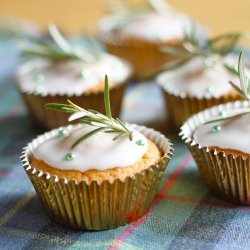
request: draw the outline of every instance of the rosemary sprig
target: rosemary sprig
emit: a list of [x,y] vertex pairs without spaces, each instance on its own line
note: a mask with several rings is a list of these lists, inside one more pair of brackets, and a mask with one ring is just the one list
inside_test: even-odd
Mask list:
[[173,7],[169,5],[171,4],[168,4],[166,0],[147,0],[147,4],[151,9],[151,10],[156,12],[160,14],[167,14],[169,9],[170,9]]
[[165,0],[144,0],[141,5],[138,5],[135,1],[131,0],[132,1],[128,0],[127,1],[113,2],[108,2],[105,6],[106,11],[111,14],[114,18],[115,23],[113,27],[113,31],[117,31],[122,27],[128,22],[139,14],[147,12],[156,12],[160,14],[167,14],[169,9],[172,8]]
[[95,61],[97,57],[96,53],[92,53],[81,48],[71,45],[54,24],[50,24],[48,29],[50,37],[53,42],[40,39],[32,38],[28,40],[23,41],[19,43],[19,47],[20,47],[24,56],[35,57],[42,57],[47,58],[51,60],[57,61],[66,60],[81,60],[86,62],[90,62]]
[[72,148],[76,147],[80,143],[84,141],[95,134],[100,132],[111,133],[117,133],[112,140],[116,140],[122,137],[127,136],[132,141],[132,137],[133,131],[128,128],[125,123],[118,118],[113,118],[110,105],[109,90],[109,84],[107,74],[105,77],[104,101],[106,115],[103,114],[95,110],[90,109],[88,110],[82,108],[68,100],[68,104],[50,103],[46,104],[46,108],[58,111],[72,113],[72,114],[69,118],[69,122],[77,119],[81,119],[80,121],[85,124],[93,126],[95,128],[90,132],[79,138],[72,146]]
[[250,110],[249,112],[245,112],[241,113],[235,115],[227,116],[220,118],[212,120],[209,121],[204,124],[207,124],[216,123],[226,121],[230,121],[240,117],[244,115],[250,114]]
[[[240,87],[239,87],[234,83],[231,81],[229,82],[232,87],[250,103],[250,79],[246,76],[244,66],[244,54],[242,51],[239,56],[238,65],[238,72],[240,83]],[[240,117],[244,115],[250,114],[250,111],[248,112],[245,111],[234,115],[228,116],[222,116],[221,118],[217,118],[213,120],[211,120],[205,123],[206,124],[233,120]]]
[[238,72],[240,83],[240,87],[239,87],[234,83],[231,81],[229,82],[234,89],[247,100],[250,101],[250,79],[246,76],[244,66],[244,54],[245,53],[241,52],[239,57],[238,66]]
[[185,34],[183,46],[179,48],[170,45],[162,47],[160,50],[165,53],[167,53],[178,57],[178,59],[171,64],[167,63],[161,68],[157,74],[167,70],[171,70],[177,68],[186,63],[198,57],[204,58],[204,63],[209,66],[213,62],[221,61],[225,67],[227,69],[233,73],[237,74],[230,66],[223,62],[223,57],[224,57],[233,52],[242,38],[248,37],[248,34],[240,32],[235,32],[227,33],[210,38],[206,38],[201,41],[198,38],[194,25],[190,32]]
[[0,36],[6,38],[15,40],[17,39],[30,38],[35,36],[39,36],[41,35],[39,30],[37,26],[34,24],[24,20],[16,20],[8,16],[6,16],[2,14],[0,14]]
[[144,12],[153,11],[162,14],[166,14],[167,12],[171,7],[165,0],[145,0],[141,2],[143,3],[139,5],[134,1],[126,0],[128,1],[113,2],[109,2],[105,5],[105,9],[110,13],[114,15],[125,15],[129,16]]

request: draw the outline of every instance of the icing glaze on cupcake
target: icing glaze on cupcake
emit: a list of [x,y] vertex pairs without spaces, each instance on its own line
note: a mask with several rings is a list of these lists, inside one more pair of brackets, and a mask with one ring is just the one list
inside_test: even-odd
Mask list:
[[34,59],[22,65],[19,69],[17,74],[18,80],[18,84],[22,91],[29,93],[37,93],[43,95],[48,95],[46,94],[54,95],[56,94],[61,95],[65,94],[70,95],[80,95],[93,89],[98,88],[102,91],[103,89],[103,74],[109,74],[111,85],[123,83],[131,75],[131,67],[124,61],[114,56],[102,53],[96,61],[90,62],[79,61],[79,60],[55,62],[45,59]]
[[204,64],[204,59],[198,58],[193,60],[181,67],[175,70],[171,71],[167,71],[159,75],[158,81],[163,87],[169,93],[183,97],[183,98],[187,96],[191,97],[202,98],[210,98],[214,97],[218,98],[231,91],[232,91],[232,86],[227,82],[232,81],[238,83],[238,77],[225,68],[221,62],[217,61],[213,67],[209,67]]
[[[250,142],[247,137],[250,132],[250,113],[231,120],[229,121],[217,123],[210,123],[199,126],[194,133],[193,138],[198,143],[203,147],[210,147],[223,149],[240,151],[247,154],[250,154]],[[237,110],[233,112],[227,111],[230,115],[233,114],[237,114]],[[246,108],[245,112],[250,112],[250,110]]]
[[[191,29],[192,25],[192,21],[186,16],[182,14],[171,11],[169,13],[164,15],[162,14],[150,12],[141,14],[138,15],[125,22],[125,23],[120,29],[116,31],[119,35],[126,37],[131,37],[140,38],[151,41],[159,41],[178,40],[183,38],[185,32]],[[116,21],[111,17],[106,17],[100,24],[100,30],[104,33],[115,32],[112,24]]]
[[34,157],[39,160],[42,160],[49,165],[62,170],[76,170],[83,172],[93,169],[102,170],[111,169],[115,167],[124,167],[129,166],[137,162],[144,155],[148,148],[148,141],[142,134],[137,131],[133,130],[133,137],[132,141],[126,136],[114,141],[113,139],[116,134],[114,133],[106,133],[102,132],[95,134],[72,149],[71,147],[75,141],[83,135],[88,133],[94,129],[93,126],[87,125],[82,125],[81,127],[76,129],[71,132],[67,131],[63,132],[59,130],[58,135],[40,144],[34,151]]

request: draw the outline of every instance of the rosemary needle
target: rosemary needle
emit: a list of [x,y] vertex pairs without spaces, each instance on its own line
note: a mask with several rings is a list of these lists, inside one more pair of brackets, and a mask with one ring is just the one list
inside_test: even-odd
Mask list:
[[68,100],[68,104],[49,103],[45,105],[46,108],[58,111],[73,113],[69,118],[69,122],[76,119],[81,119],[80,121],[85,124],[93,126],[93,130],[79,138],[72,146],[72,148],[76,147],[80,143],[84,141],[97,133],[102,132],[111,133],[115,133],[113,140],[116,140],[122,137],[127,136],[132,141],[132,135],[133,131],[128,128],[125,123],[118,118],[113,118],[110,105],[109,90],[109,84],[107,74],[105,77],[104,101],[106,115],[105,115],[95,110],[90,109],[88,110],[82,108]]

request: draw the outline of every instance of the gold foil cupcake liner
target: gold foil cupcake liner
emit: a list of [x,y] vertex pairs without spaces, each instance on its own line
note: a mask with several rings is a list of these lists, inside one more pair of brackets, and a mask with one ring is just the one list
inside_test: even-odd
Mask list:
[[187,145],[196,162],[202,177],[212,191],[219,196],[231,202],[232,202],[244,205],[250,205],[250,157],[236,156],[233,154],[226,154],[225,152],[214,149],[210,149],[207,147],[201,147],[193,138],[194,131],[201,125],[205,123],[222,111],[229,111],[233,109],[249,108],[249,104],[247,101],[243,102],[237,101],[238,102],[233,102],[216,106],[199,113],[187,120],[181,128],[180,135]]
[[179,95],[170,93],[163,87],[165,103],[166,105],[168,123],[170,127],[174,130],[178,130],[185,121],[194,114],[199,112],[210,107],[229,102],[231,102],[244,99],[236,93],[232,92],[229,93],[217,98],[213,97],[214,98],[200,98],[184,96]]
[[[136,220],[145,214],[149,208],[155,196],[160,181],[167,165],[172,156],[173,152],[172,144],[160,133],[151,129],[141,126],[134,125],[135,128],[155,143],[164,154],[159,163],[148,168],[136,174],[132,177],[127,176],[125,180],[116,179],[113,183],[106,181],[99,183],[95,181],[88,183],[82,181],[77,183],[75,180],[60,179],[60,178],[38,170],[31,166],[29,162],[29,158],[35,148],[46,140],[57,135],[58,129],[53,130],[42,135],[27,145],[24,149],[21,156],[22,164],[34,187],[43,205],[52,219],[77,229],[90,230],[100,230],[118,227]],[[80,125],[70,125],[67,129],[72,129]]]
[[[101,112],[105,112],[103,102],[104,96],[104,92],[93,93],[69,96],[65,94],[66,95],[38,95],[34,93],[30,93],[20,90],[22,96],[31,117],[38,125],[47,129],[52,129],[60,126],[64,126],[68,124],[68,120],[69,114],[62,112],[58,112],[51,110],[45,109],[45,104],[50,103],[66,103],[68,99],[69,99],[76,104],[85,108],[86,109],[93,109],[97,110]],[[114,117],[118,117],[121,111],[123,96],[128,83],[124,82],[125,83],[120,83],[114,86],[110,89],[111,107]]]
[[130,62],[131,62],[134,68],[134,79],[141,79],[149,76],[155,73],[165,64],[176,59],[176,57],[160,51],[160,47],[167,45],[171,45],[175,44],[178,48],[182,45],[182,41],[176,40],[177,41],[159,42],[149,42],[145,40],[139,39],[123,38],[119,38],[119,35],[109,35],[111,36],[102,37],[101,40],[105,45],[108,52],[115,55],[125,59]]

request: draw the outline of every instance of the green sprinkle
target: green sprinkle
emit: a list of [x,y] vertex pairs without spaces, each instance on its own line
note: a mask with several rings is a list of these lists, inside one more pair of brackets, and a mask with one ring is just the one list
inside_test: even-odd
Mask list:
[[124,67],[124,63],[119,61],[117,62],[116,62],[114,66],[118,69],[123,69]]
[[206,92],[210,94],[213,94],[215,91],[213,86],[209,86],[206,88]]
[[60,128],[58,131],[58,135],[59,137],[63,137],[68,135],[68,131],[66,129]]
[[217,133],[221,131],[221,126],[220,125],[217,125],[213,126],[211,130],[213,133]]
[[210,58],[206,58],[204,61],[205,66],[209,68],[214,67],[216,63],[216,61]]
[[75,159],[75,154],[71,153],[67,153],[65,156],[65,160],[67,161],[71,161]]
[[174,87],[174,82],[171,81],[166,84],[170,87]]
[[220,111],[218,114],[219,116],[224,117],[226,114],[226,112],[224,111]]
[[144,146],[145,144],[142,140],[138,140],[137,139],[136,144],[140,146]]
[[43,83],[45,80],[45,76],[42,74],[36,74],[35,77],[35,82],[39,83]]
[[209,68],[210,68],[214,67],[215,63],[215,61],[214,60],[210,58],[206,58],[204,61],[205,66]]
[[84,70],[80,72],[80,76],[83,80],[84,79],[88,78],[89,74],[86,70]]
[[43,94],[45,91],[45,89],[43,85],[40,84],[36,86],[34,90],[35,92],[35,94],[40,95],[38,94]]

